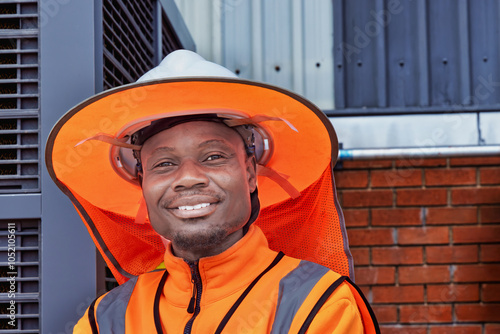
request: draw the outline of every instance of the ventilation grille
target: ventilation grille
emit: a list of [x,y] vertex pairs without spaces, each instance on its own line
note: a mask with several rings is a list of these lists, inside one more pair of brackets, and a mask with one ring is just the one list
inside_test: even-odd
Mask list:
[[154,30],[153,9],[152,1],[143,0],[133,1],[119,1],[103,0],[103,28],[104,50],[104,90],[136,81],[142,75],[154,66],[154,43],[153,34]]
[[0,220],[0,333],[39,333],[40,326],[39,319],[40,287],[39,276],[40,220]]
[[1,1],[0,6],[0,193],[23,193],[39,191],[39,128],[38,124],[39,106],[38,50],[37,1]]

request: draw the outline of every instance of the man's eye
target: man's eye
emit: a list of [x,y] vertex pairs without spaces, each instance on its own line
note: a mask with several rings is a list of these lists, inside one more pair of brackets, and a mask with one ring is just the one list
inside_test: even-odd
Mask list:
[[214,155],[210,155],[206,160],[208,161],[212,161],[217,160],[223,158],[223,156],[218,154],[212,154]]
[[155,167],[167,167],[174,166],[174,164],[173,163],[168,161],[163,161],[165,162],[161,162],[155,165]]

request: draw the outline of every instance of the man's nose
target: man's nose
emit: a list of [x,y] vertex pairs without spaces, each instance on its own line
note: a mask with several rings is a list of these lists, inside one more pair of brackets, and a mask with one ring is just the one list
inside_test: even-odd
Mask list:
[[191,160],[186,160],[181,163],[177,170],[175,179],[172,184],[172,188],[177,191],[190,188],[197,187],[203,187],[208,186],[209,180],[204,171],[202,166],[200,166],[198,162]]

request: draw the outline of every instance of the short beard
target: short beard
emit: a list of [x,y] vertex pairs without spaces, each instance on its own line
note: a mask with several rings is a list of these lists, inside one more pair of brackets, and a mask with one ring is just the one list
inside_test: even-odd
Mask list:
[[[204,230],[193,233],[194,232],[182,232],[176,233],[173,237],[173,244],[178,248],[183,250],[188,251],[199,253],[203,253],[203,251],[208,250],[216,246],[220,245],[227,236],[227,230],[220,227],[214,227],[208,230]],[[209,254],[205,255],[209,257]]]

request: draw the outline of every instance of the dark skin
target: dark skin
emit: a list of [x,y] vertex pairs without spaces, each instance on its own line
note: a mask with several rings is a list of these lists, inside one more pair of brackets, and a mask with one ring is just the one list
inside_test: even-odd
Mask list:
[[172,249],[175,255],[191,262],[196,261],[202,257],[213,256],[221,253],[233,245],[243,237],[243,228],[250,217],[251,209],[250,194],[256,189],[256,172],[254,158],[247,156],[242,139],[237,132],[220,123],[201,121],[195,121],[177,125],[153,136],[144,143],[141,152],[143,171],[142,190],[148,208],[149,218],[154,229],[162,236],[172,241]]

